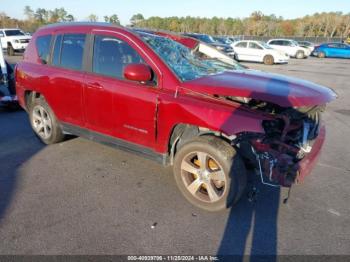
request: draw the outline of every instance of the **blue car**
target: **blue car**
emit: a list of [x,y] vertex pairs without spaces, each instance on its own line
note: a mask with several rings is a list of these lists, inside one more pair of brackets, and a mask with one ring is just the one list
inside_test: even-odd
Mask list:
[[312,54],[320,58],[330,57],[343,58],[350,58],[350,45],[343,43],[326,43],[316,47],[315,48]]

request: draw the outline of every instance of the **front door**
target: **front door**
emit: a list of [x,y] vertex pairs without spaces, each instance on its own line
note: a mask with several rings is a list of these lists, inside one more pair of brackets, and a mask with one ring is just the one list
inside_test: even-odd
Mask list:
[[143,145],[149,147],[153,147],[155,142],[155,124],[156,104],[158,89],[153,85],[148,85],[132,81],[125,79],[123,73],[125,66],[131,63],[146,63],[135,49],[126,39],[121,36],[116,37],[113,33],[106,32],[102,35],[97,34],[93,35],[92,46],[93,47],[90,70],[86,75],[85,81],[86,85],[84,92],[84,103],[86,122],[86,126],[90,129],[131,142]]

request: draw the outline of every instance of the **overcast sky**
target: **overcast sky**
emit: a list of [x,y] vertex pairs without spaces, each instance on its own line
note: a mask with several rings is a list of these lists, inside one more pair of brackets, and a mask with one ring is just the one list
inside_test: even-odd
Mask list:
[[171,1],[163,0],[101,0],[95,1],[81,0],[0,0],[1,5],[0,10],[13,17],[19,18],[23,18],[23,12],[24,6],[29,5],[33,9],[42,8],[51,9],[63,7],[70,13],[74,15],[78,20],[84,20],[88,15],[93,13],[98,15],[101,22],[104,15],[118,14],[122,24],[127,24],[131,16],[136,13],[142,13],[146,18],[152,16],[159,16],[163,17],[170,16],[189,16],[211,17],[215,16],[222,17],[247,17],[254,11],[259,10],[266,14],[274,14],[288,18],[294,18],[317,12],[330,11],[341,11],[344,13],[350,13],[350,0],[246,0],[175,0]]

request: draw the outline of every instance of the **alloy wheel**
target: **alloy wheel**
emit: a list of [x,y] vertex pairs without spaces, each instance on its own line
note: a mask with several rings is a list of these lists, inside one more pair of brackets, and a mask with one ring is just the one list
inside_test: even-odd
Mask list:
[[44,139],[48,139],[51,137],[52,133],[52,121],[49,114],[46,110],[45,108],[40,105],[38,105],[33,108],[32,115],[32,124],[35,131],[40,137]]
[[196,152],[198,151],[187,154],[183,159],[181,165],[181,175],[182,181],[188,191],[191,195],[199,200],[204,202],[211,203],[219,201],[224,195],[227,187],[226,182],[226,177],[223,169],[218,162],[212,157],[208,154],[204,152]]

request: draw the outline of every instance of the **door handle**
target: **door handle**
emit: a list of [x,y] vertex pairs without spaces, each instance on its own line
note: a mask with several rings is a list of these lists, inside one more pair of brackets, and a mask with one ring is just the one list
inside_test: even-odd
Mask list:
[[102,87],[99,83],[95,82],[91,82],[93,83],[88,83],[87,86],[88,88],[93,89],[103,89],[103,85]]

